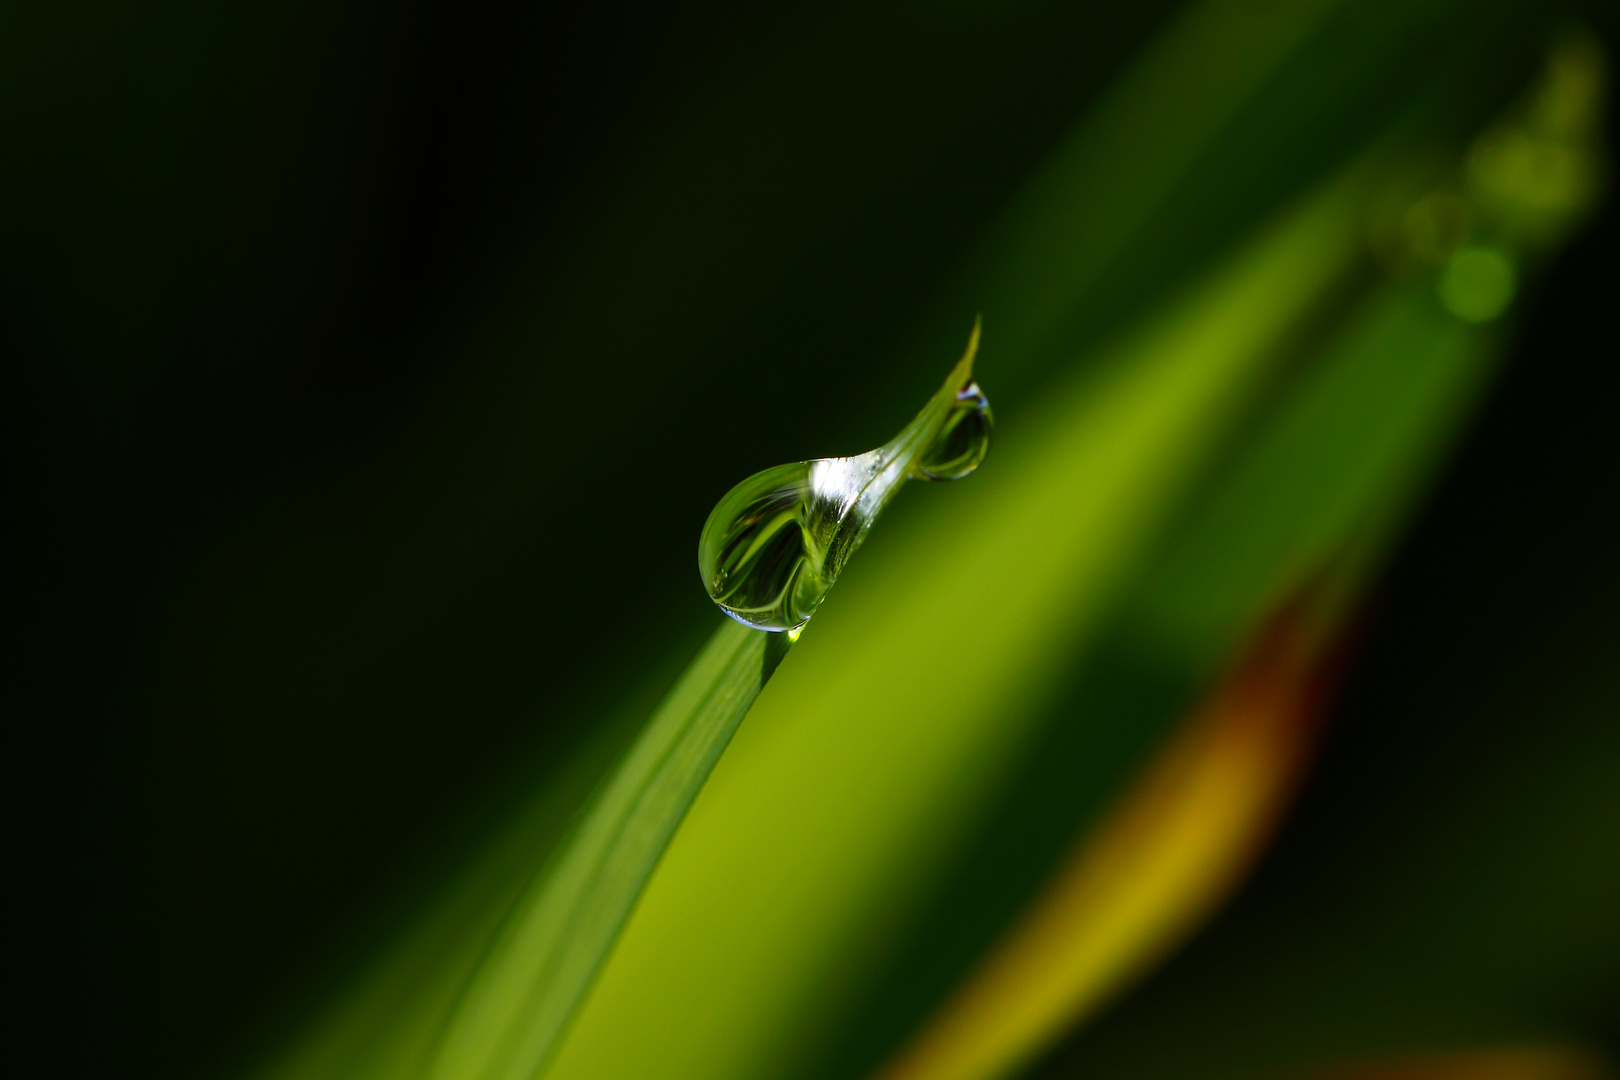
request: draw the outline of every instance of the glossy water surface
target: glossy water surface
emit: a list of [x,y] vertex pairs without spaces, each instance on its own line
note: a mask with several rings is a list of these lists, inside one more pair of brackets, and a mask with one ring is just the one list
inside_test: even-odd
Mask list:
[[887,445],[859,456],[827,458],[785,464],[754,474],[730,490],[712,510],[700,537],[699,566],[708,594],[726,613],[743,624],[763,630],[796,633],[809,620],[882,509],[907,479],[954,480],[974,472],[988,452],[994,422],[988,401],[971,375],[979,334],[977,325],[963,358],[917,417]]

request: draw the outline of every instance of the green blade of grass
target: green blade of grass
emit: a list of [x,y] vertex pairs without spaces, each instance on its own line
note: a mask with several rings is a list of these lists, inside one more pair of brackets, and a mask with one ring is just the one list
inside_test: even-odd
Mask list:
[[543,1065],[595,975],[649,875],[715,763],[791,643],[789,636],[753,630],[728,620],[718,628],[666,698],[586,814],[567,846],[520,900],[463,993],[444,1030],[427,1075],[433,1078],[528,1078]]
[[[516,904],[451,1012],[426,1073],[429,1080],[529,1080],[545,1067],[674,833],[750,707],[799,633],[768,633],[729,620],[716,631],[667,696],[584,815],[577,830]],[[851,497],[872,502],[861,528],[863,534],[932,447],[961,390],[970,381],[980,331],[976,324],[964,355],[911,423],[880,451],[885,465]]]

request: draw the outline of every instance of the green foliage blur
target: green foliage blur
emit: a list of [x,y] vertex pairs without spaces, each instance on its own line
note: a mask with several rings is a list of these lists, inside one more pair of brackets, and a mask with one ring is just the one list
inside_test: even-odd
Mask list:
[[[1079,390],[1223,281],[1251,315],[1131,399],[1178,465],[1132,472],[1107,450],[1076,452],[1127,494],[1061,519],[1124,549],[1085,653],[1071,627],[1005,645],[1005,670],[1047,648],[1074,668],[1041,691],[1044,710],[974,819],[937,795],[921,819],[941,839],[905,903],[874,891],[888,941],[821,979],[815,921],[833,902],[807,890],[785,900],[810,959],[734,956],[692,930],[732,1000],[809,1003],[786,1020],[739,1009],[669,1051],[625,1016],[684,1024],[706,985],[637,980],[633,938],[567,1075],[864,1076],[892,1060],[1220,672],[1256,614],[1246,589],[1296,553],[1278,538],[1321,518],[1324,537],[1363,474],[1280,498],[1266,477],[1341,477],[1307,450],[1378,447],[1363,425],[1386,382],[1454,355],[1496,372],[1441,383],[1351,555],[1322,541],[1327,576],[1355,564],[1314,763],[1275,841],[1213,918],[1018,1076],[1301,1077],[1410,1054],[1559,1046],[1620,1063],[1620,478],[1614,196],[1579,213],[1484,210],[1516,146],[1493,129],[1522,106],[1569,35],[1620,57],[1612,9],[1506,0],[835,4],[812,12],[730,4],[17,3],[0,12],[0,330],[13,484],[14,848],[40,870],[22,875],[19,952],[40,954],[28,978],[30,1076],[243,1077],[354,1011],[355,988],[392,971],[395,1010],[429,984],[410,942],[476,957],[513,891],[533,873],[713,625],[693,549],[714,500],[744,475],[880,444],[936,385],[980,312],[980,373],[1007,446],[960,489],[907,493],[783,668],[784,694],[850,666],[818,656],[906,656],[873,629],[887,579],[951,551],[970,565],[998,469],[1036,460],[1019,433],[1084,430],[1053,417],[1110,417]],[[1229,353],[1241,409],[1175,396]],[[995,626],[955,626],[937,660],[971,674]],[[1358,230],[1310,232],[1347,184]],[[1175,662],[1146,671],[1131,650],[1143,635],[1172,640]],[[1290,255],[1245,277],[1233,268],[1280,234]],[[1167,526],[1121,525],[1164,484]],[[361,1040],[338,1074],[374,1074],[386,1052]],[[1454,208],[1493,222],[1465,243]],[[1064,717],[1110,715],[1104,737]]]

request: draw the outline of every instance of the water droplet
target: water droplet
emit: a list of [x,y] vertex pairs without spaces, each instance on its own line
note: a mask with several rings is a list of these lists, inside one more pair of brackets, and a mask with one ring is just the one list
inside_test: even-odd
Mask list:
[[938,437],[932,447],[922,455],[916,466],[916,476],[928,480],[955,480],[966,476],[976,469],[988,454],[993,428],[993,414],[986,396],[976,382],[970,382],[956,394],[956,403],[947,415]]
[[730,490],[711,511],[699,541],[699,569],[710,598],[733,618],[753,628],[796,635],[814,613],[880,512],[910,476],[930,480],[955,480],[975,471],[988,452],[993,422],[988,400],[970,376],[980,334],[976,324],[966,352],[942,387],[909,425],[885,446],[855,457],[827,458],[781,465],[753,475]]

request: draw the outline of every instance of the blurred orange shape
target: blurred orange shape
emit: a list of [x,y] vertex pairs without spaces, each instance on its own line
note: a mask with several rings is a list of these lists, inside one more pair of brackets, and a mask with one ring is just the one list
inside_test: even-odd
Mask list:
[[1324,631],[1330,590],[1318,590],[1310,600],[1287,604],[1276,613],[1184,724],[1152,758],[1109,816],[1084,836],[1033,904],[911,1043],[877,1075],[883,1080],[989,1080],[1014,1073],[1159,959],[1207,916],[1244,874],[1278,821],[1305,763],[1323,686],[1330,635]]

